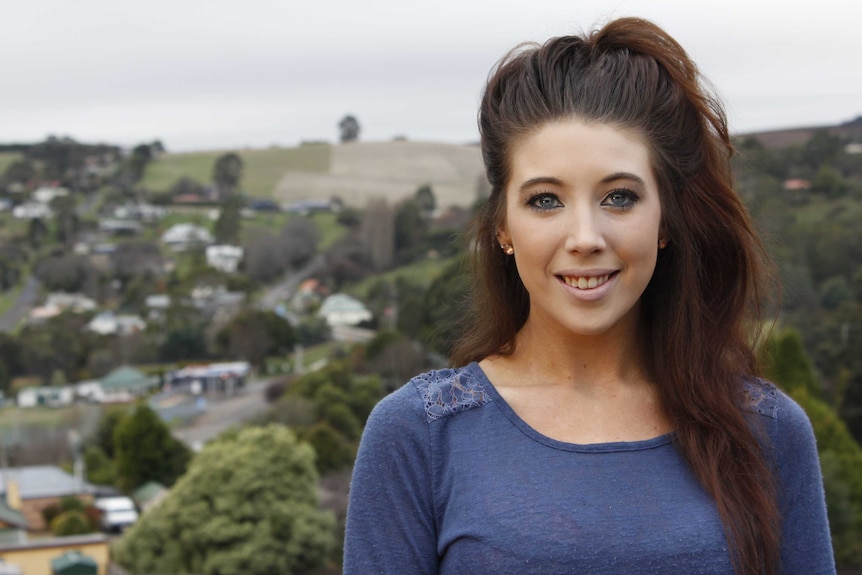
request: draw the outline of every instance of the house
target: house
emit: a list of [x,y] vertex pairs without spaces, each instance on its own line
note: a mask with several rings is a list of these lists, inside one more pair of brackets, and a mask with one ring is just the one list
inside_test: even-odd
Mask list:
[[213,238],[209,231],[203,227],[187,223],[180,223],[171,227],[162,234],[161,241],[166,244],[174,251],[181,251],[196,247],[209,245],[213,242]]
[[244,362],[224,362],[199,365],[193,365],[171,372],[168,377],[173,389],[182,389],[195,395],[216,393],[231,394],[244,387],[245,382],[251,371],[251,364]]
[[55,407],[70,405],[74,402],[74,388],[70,386],[64,386],[60,387],[30,387],[19,390],[17,394],[17,406],[24,408],[40,406]]
[[63,310],[68,310],[77,313],[81,313],[95,310],[98,307],[96,301],[79,293],[56,292],[47,295],[45,306],[55,306]]
[[332,200],[310,199],[296,201],[283,208],[285,212],[303,215],[308,215],[312,213],[327,213],[335,211]]
[[227,245],[211,245],[206,247],[206,259],[209,266],[227,273],[235,273],[243,257],[244,252],[242,247]]
[[151,321],[161,321],[166,317],[167,311],[171,305],[171,296],[164,294],[155,294],[145,297],[145,306],[147,309],[147,319]]
[[129,236],[138,234],[141,229],[141,225],[139,222],[119,219],[106,219],[99,220],[99,230],[107,234],[122,236]]
[[149,481],[135,490],[132,494],[132,498],[140,510],[142,514],[145,513],[156,506],[167,497],[169,492],[165,486],[158,482],[154,481]]
[[146,327],[146,322],[138,316],[134,315],[115,315],[112,311],[107,311],[98,314],[87,323],[84,329],[103,335],[127,335],[143,331]]
[[341,326],[354,326],[372,319],[372,314],[360,301],[346,294],[334,294],[327,297],[323,302],[318,312],[319,315],[325,318],[330,327]]
[[50,204],[55,198],[60,197],[68,196],[69,192],[68,189],[60,187],[40,187],[33,192],[32,196],[35,201],[45,205]]
[[76,397],[89,402],[100,403],[105,401],[105,397],[102,388],[101,382],[98,380],[88,380],[73,384]]
[[146,395],[158,389],[160,384],[158,377],[146,375],[138,370],[127,365],[114,370],[101,380],[101,385],[104,402],[129,402]]
[[[0,569],[14,566],[19,568],[18,574],[26,575],[72,575],[95,574],[104,575],[108,574],[109,556],[109,537],[101,533],[63,537],[41,538],[14,544],[0,544]],[[15,573],[17,571],[4,571],[0,570],[0,574]],[[90,570],[84,570],[85,565]]]
[[14,217],[18,219],[50,219],[53,214],[49,206],[45,204],[36,202],[26,202],[14,207],[12,212]]
[[26,533],[27,529],[27,524],[23,515],[19,510],[11,508],[6,502],[5,498],[0,498],[0,545],[19,543],[26,541],[27,537]]
[[95,310],[97,306],[96,302],[90,298],[86,297],[81,294],[74,293],[56,292],[48,295],[43,306],[32,308],[29,313],[30,321],[36,323],[55,317],[65,311],[71,311],[77,313],[82,313]]
[[63,497],[70,496],[76,497],[86,504],[93,503],[94,488],[81,478],[74,476],[55,466],[42,465],[0,469],[0,497],[4,500],[7,507],[18,512],[23,517],[27,531],[45,531],[48,527],[44,521],[42,511],[50,506],[58,504]]

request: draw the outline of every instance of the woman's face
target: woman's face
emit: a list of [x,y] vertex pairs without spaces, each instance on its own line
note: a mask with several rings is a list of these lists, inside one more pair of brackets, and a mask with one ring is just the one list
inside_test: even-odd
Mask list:
[[498,229],[499,243],[512,245],[517,269],[530,298],[530,312],[527,323],[539,327],[582,335],[595,335],[636,328],[638,302],[655,270],[661,224],[661,209],[659,191],[651,166],[649,149],[638,133],[611,125],[574,119],[549,123],[516,143],[511,152],[510,176],[505,192],[505,217]]

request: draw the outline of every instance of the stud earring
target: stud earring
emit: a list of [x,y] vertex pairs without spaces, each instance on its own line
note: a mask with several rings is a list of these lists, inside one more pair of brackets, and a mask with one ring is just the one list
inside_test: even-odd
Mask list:
[[664,249],[668,244],[668,240],[664,238],[658,240],[658,248],[660,249]]
[[514,249],[512,245],[510,244],[502,244],[501,247],[505,254],[509,255],[513,255],[514,253]]

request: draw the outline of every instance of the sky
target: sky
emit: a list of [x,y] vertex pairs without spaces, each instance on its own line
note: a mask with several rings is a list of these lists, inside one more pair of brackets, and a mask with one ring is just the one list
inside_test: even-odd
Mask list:
[[862,115],[862,49],[858,46],[862,3],[832,0],[802,3],[772,0],[437,0],[433,2],[402,0],[27,0],[4,0],[4,28],[0,38],[0,143],[41,141],[49,135],[129,146],[160,139],[169,151],[218,150],[296,145],[304,141],[337,141],[339,119],[350,113],[360,121],[362,141],[385,141],[401,135],[411,140],[465,143],[477,141],[476,111],[485,80],[494,63],[514,45],[590,29],[614,17],[635,16],[651,19],[676,37],[724,99],[733,133],[842,123]]

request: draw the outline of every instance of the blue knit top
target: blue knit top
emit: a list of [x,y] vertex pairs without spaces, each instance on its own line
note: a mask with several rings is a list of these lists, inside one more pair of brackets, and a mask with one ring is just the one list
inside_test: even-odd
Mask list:
[[[491,575],[628,574],[733,575],[725,534],[713,500],[701,487],[674,446],[672,433],[643,441],[580,445],[557,441],[540,434],[524,422],[502,398],[476,363],[463,368],[440,370],[418,376],[379,403],[368,420],[355,465],[348,509],[344,562],[344,575],[389,574]],[[752,412],[765,423],[777,472],[782,520],[782,573],[812,575],[835,573],[819,463],[811,424],[799,406],[768,382],[749,383]]]

